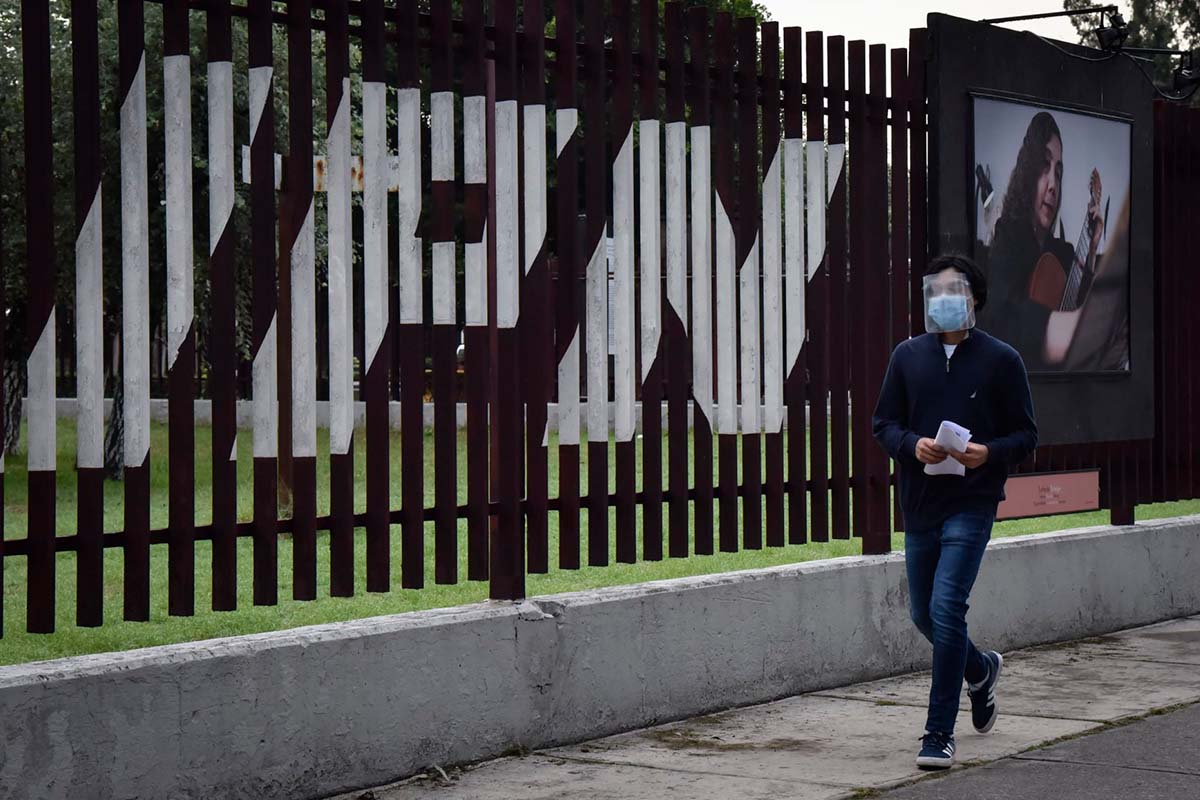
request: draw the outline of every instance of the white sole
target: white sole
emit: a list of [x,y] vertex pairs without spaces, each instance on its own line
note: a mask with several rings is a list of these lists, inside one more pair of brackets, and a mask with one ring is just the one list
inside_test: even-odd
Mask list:
[[[999,711],[998,702],[993,705],[993,712],[987,724],[982,728],[976,728],[977,733],[986,734],[992,730],[999,716]],[[1003,662],[1002,656],[997,652],[998,661],[997,666],[994,687],[997,683],[1002,672]]]
[[954,758],[924,757],[919,756],[916,761],[918,767],[930,769],[946,769],[952,767],[954,763]]

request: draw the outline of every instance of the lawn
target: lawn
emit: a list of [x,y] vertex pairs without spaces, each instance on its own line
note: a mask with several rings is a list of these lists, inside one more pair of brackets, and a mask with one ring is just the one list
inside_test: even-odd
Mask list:
[[[392,528],[392,592],[368,595],[365,590],[365,536],[361,530],[356,533],[356,592],[353,598],[329,598],[328,534],[318,534],[318,600],[307,602],[291,601],[291,541],[281,536],[279,548],[279,606],[257,607],[251,603],[252,543],[243,537],[238,546],[239,604],[237,612],[211,612],[211,552],[207,542],[196,543],[196,616],[171,618],[167,613],[166,545],[151,547],[151,620],[132,623],[122,621],[122,552],[116,548],[105,549],[105,625],[95,629],[75,626],[75,554],[57,555],[57,632],[50,635],[25,634],[25,558],[4,558],[4,635],[0,642],[0,665],[289,628],[300,626],[476,602],[487,599],[488,583],[463,581],[455,585],[433,584],[433,528],[426,525],[425,569],[426,589],[399,589],[400,549],[399,526]],[[645,581],[764,567],[861,553],[858,540],[800,545],[631,564],[615,564],[615,517],[610,517],[610,567],[557,570],[557,525],[553,513],[550,518],[550,573],[526,578],[529,596]],[[57,528],[61,536],[74,532],[76,509],[74,461],[75,427],[70,421],[59,424]],[[24,452],[6,457],[4,538],[14,539],[26,536],[27,515]],[[152,527],[167,526],[167,427],[152,425]],[[1063,516],[997,523],[995,536],[1009,536],[1107,523],[1107,511]],[[196,428],[196,520],[199,525],[211,522],[211,430],[205,426]],[[252,433],[244,430],[238,436],[239,481],[238,514],[243,521],[251,516],[252,489],[249,479]],[[1138,507],[1138,520],[1200,513],[1200,500]],[[323,431],[318,435],[318,514],[329,513],[327,439]],[[106,530],[119,530],[122,524],[122,484],[106,483]],[[364,437],[360,430],[355,439],[357,508],[365,510]],[[391,434],[393,505],[399,502],[399,434]],[[458,436],[459,499],[465,502],[466,437]],[[432,437],[427,436],[426,502],[433,503]],[[459,575],[466,575],[466,522],[459,522]],[[551,438],[551,492],[557,484],[556,442]],[[581,517],[583,550],[586,554],[586,511]],[[893,549],[902,549],[903,534],[893,536]],[[610,486],[616,463],[610,452]]]

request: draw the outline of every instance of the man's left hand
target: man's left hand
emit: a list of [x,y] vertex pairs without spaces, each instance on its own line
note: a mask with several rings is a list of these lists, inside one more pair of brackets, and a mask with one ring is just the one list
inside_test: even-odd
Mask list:
[[950,455],[957,461],[966,467],[972,469],[978,468],[987,462],[989,452],[986,445],[974,443],[968,443],[966,451],[961,453],[950,451]]

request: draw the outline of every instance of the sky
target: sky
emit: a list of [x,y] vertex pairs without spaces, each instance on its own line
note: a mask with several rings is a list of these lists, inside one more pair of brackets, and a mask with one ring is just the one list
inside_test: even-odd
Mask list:
[[[799,26],[807,30],[820,30],[828,34],[844,34],[848,40],[865,39],[869,44],[883,43],[891,47],[907,47],[909,28],[924,27],[927,13],[940,12],[973,20],[1062,10],[1061,0],[758,0],[782,27]],[[1077,42],[1078,36],[1068,17],[1010,24],[1006,27],[1030,30],[1048,38]],[[1117,2],[1127,19],[1130,13],[1128,0]]]

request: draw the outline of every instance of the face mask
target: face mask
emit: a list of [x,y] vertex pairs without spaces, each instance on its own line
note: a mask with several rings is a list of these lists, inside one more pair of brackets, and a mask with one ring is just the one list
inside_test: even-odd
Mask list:
[[929,298],[927,302],[927,313],[929,320],[935,324],[940,331],[950,332],[964,330],[968,327],[968,312],[967,297],[960,295],[937,295]]

